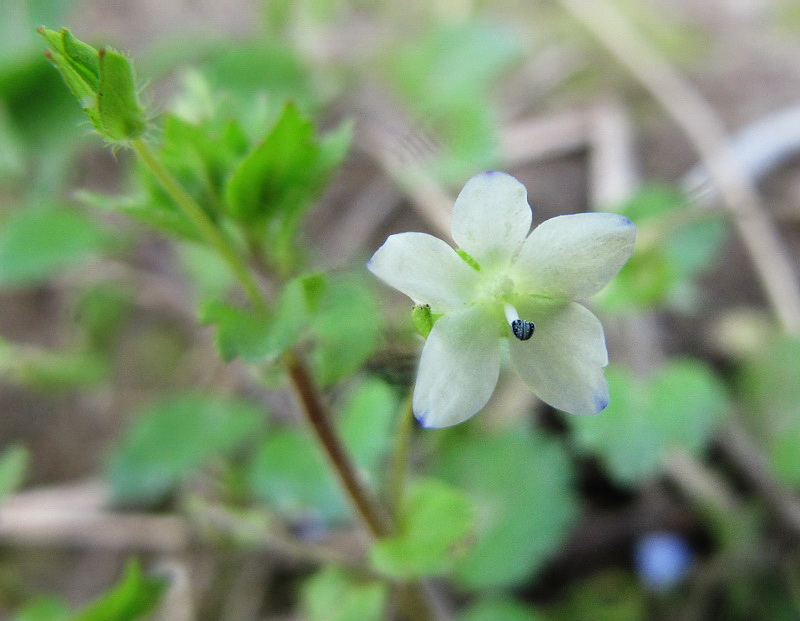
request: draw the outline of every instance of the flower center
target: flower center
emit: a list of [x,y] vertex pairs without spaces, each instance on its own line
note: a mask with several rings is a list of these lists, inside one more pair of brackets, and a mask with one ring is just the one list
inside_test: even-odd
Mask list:
[[479,297],[485,300],[501,300],[514,292],[514,283],[506,274],[501,273],[486,277],[481,283],[478,291]]

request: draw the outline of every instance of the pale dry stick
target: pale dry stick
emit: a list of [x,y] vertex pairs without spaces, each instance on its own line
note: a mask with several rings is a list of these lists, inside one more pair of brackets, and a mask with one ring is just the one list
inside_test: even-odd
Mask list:
[[425,168],[425,163],[436,154],[438,147],[425,133],[421,127],[417,128],[401,119],[385,119],[381,117],[377,122],[369,123],[363,138],[359,141],[359,145],[380,167],[389,179],[395,182],[409,199],[414,210],[429,224],[436,234],[446,239],[450,239],[450,216],[454,200],[448,192]]
[[363,572],[362,555],[341,551],[338,542],[316,542],[312,545],[277,530],[259,526],[222,506],[204,505],[201,512],[194,516],[200,523],[195,523],[176,515],[120,513],[107,508],[110,503],[108,489],[101,481],[92,479],[69,484],[23,491],[0,501],[0,543],[8,545],[25,545],[61,547],[77,547],[145,551],[169,555],[181,554],[202,543],[201,531],[208,530],[250,542],[253,548],[314,565],[335,564]]
[[734,224],[748,252],[775,313],[786,332],[792,334],[800,334],[800,290],[790,259],[778,234],[765,212],[763,205],[750,179],[727,145],[725,130],[713,109],[697,90],[693,87],[632,28],[625,16],[605,0],[558,0],[561,5],[584,25],[651,94],[689,138],[719,190],[723,201],[732,214]]

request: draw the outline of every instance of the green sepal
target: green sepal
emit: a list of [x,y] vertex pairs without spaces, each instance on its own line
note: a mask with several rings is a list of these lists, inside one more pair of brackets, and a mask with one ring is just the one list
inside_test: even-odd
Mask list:
[[100,77],[101,73],[98,55],[98,50],[74,37],[68,29],[61,30],[62,40],[62,50],[65,57],[70,64],[88,83],[96,92],[99,87]]
[[58,33],[41,26],[38,31],[51,47],[44,54],[59,72],[70,90],[77,99],[97,131],[109,141],[118,142],[139,138],[145,132],[146,124],[143,108],[139,104],[132,65],[126,57],[110,48],[98,50],[74,37],[69,30],[63,29]]
[[144,132],[146,127],[143,108],[139,105],[132,65],[127,58],[110,48],[99,49],[100,79],[98,90],[97,104],[105,136],[115,141],[139,138]]

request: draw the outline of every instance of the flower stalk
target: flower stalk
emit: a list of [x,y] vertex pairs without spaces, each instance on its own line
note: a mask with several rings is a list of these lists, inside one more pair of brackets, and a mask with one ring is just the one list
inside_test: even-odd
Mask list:
[[319,396],[308,370],[296,353],[289,351],[284,357],[283,362],[295,393],[301,405],[301,410],[323,449],[333,469],[355,510],[371,534],[377,539],[390,535],[393,527],[389,517],[378,501],[361,482],[356,469],[347,451],[330,422],[329,416]]

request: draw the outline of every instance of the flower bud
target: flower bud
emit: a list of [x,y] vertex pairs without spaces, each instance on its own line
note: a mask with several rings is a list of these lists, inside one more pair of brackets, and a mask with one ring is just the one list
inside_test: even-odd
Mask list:
[[37,30],[47,41],[49,48],[44,54],[57,70],[86,113],[95,129],[110,142],[119,142],[138,138],[144,133],[146,126],[143,109],[139,103],[132,64],[125,56],[108,47],[98,50],[74,37],[69,30],[53,31],[42,26]]

